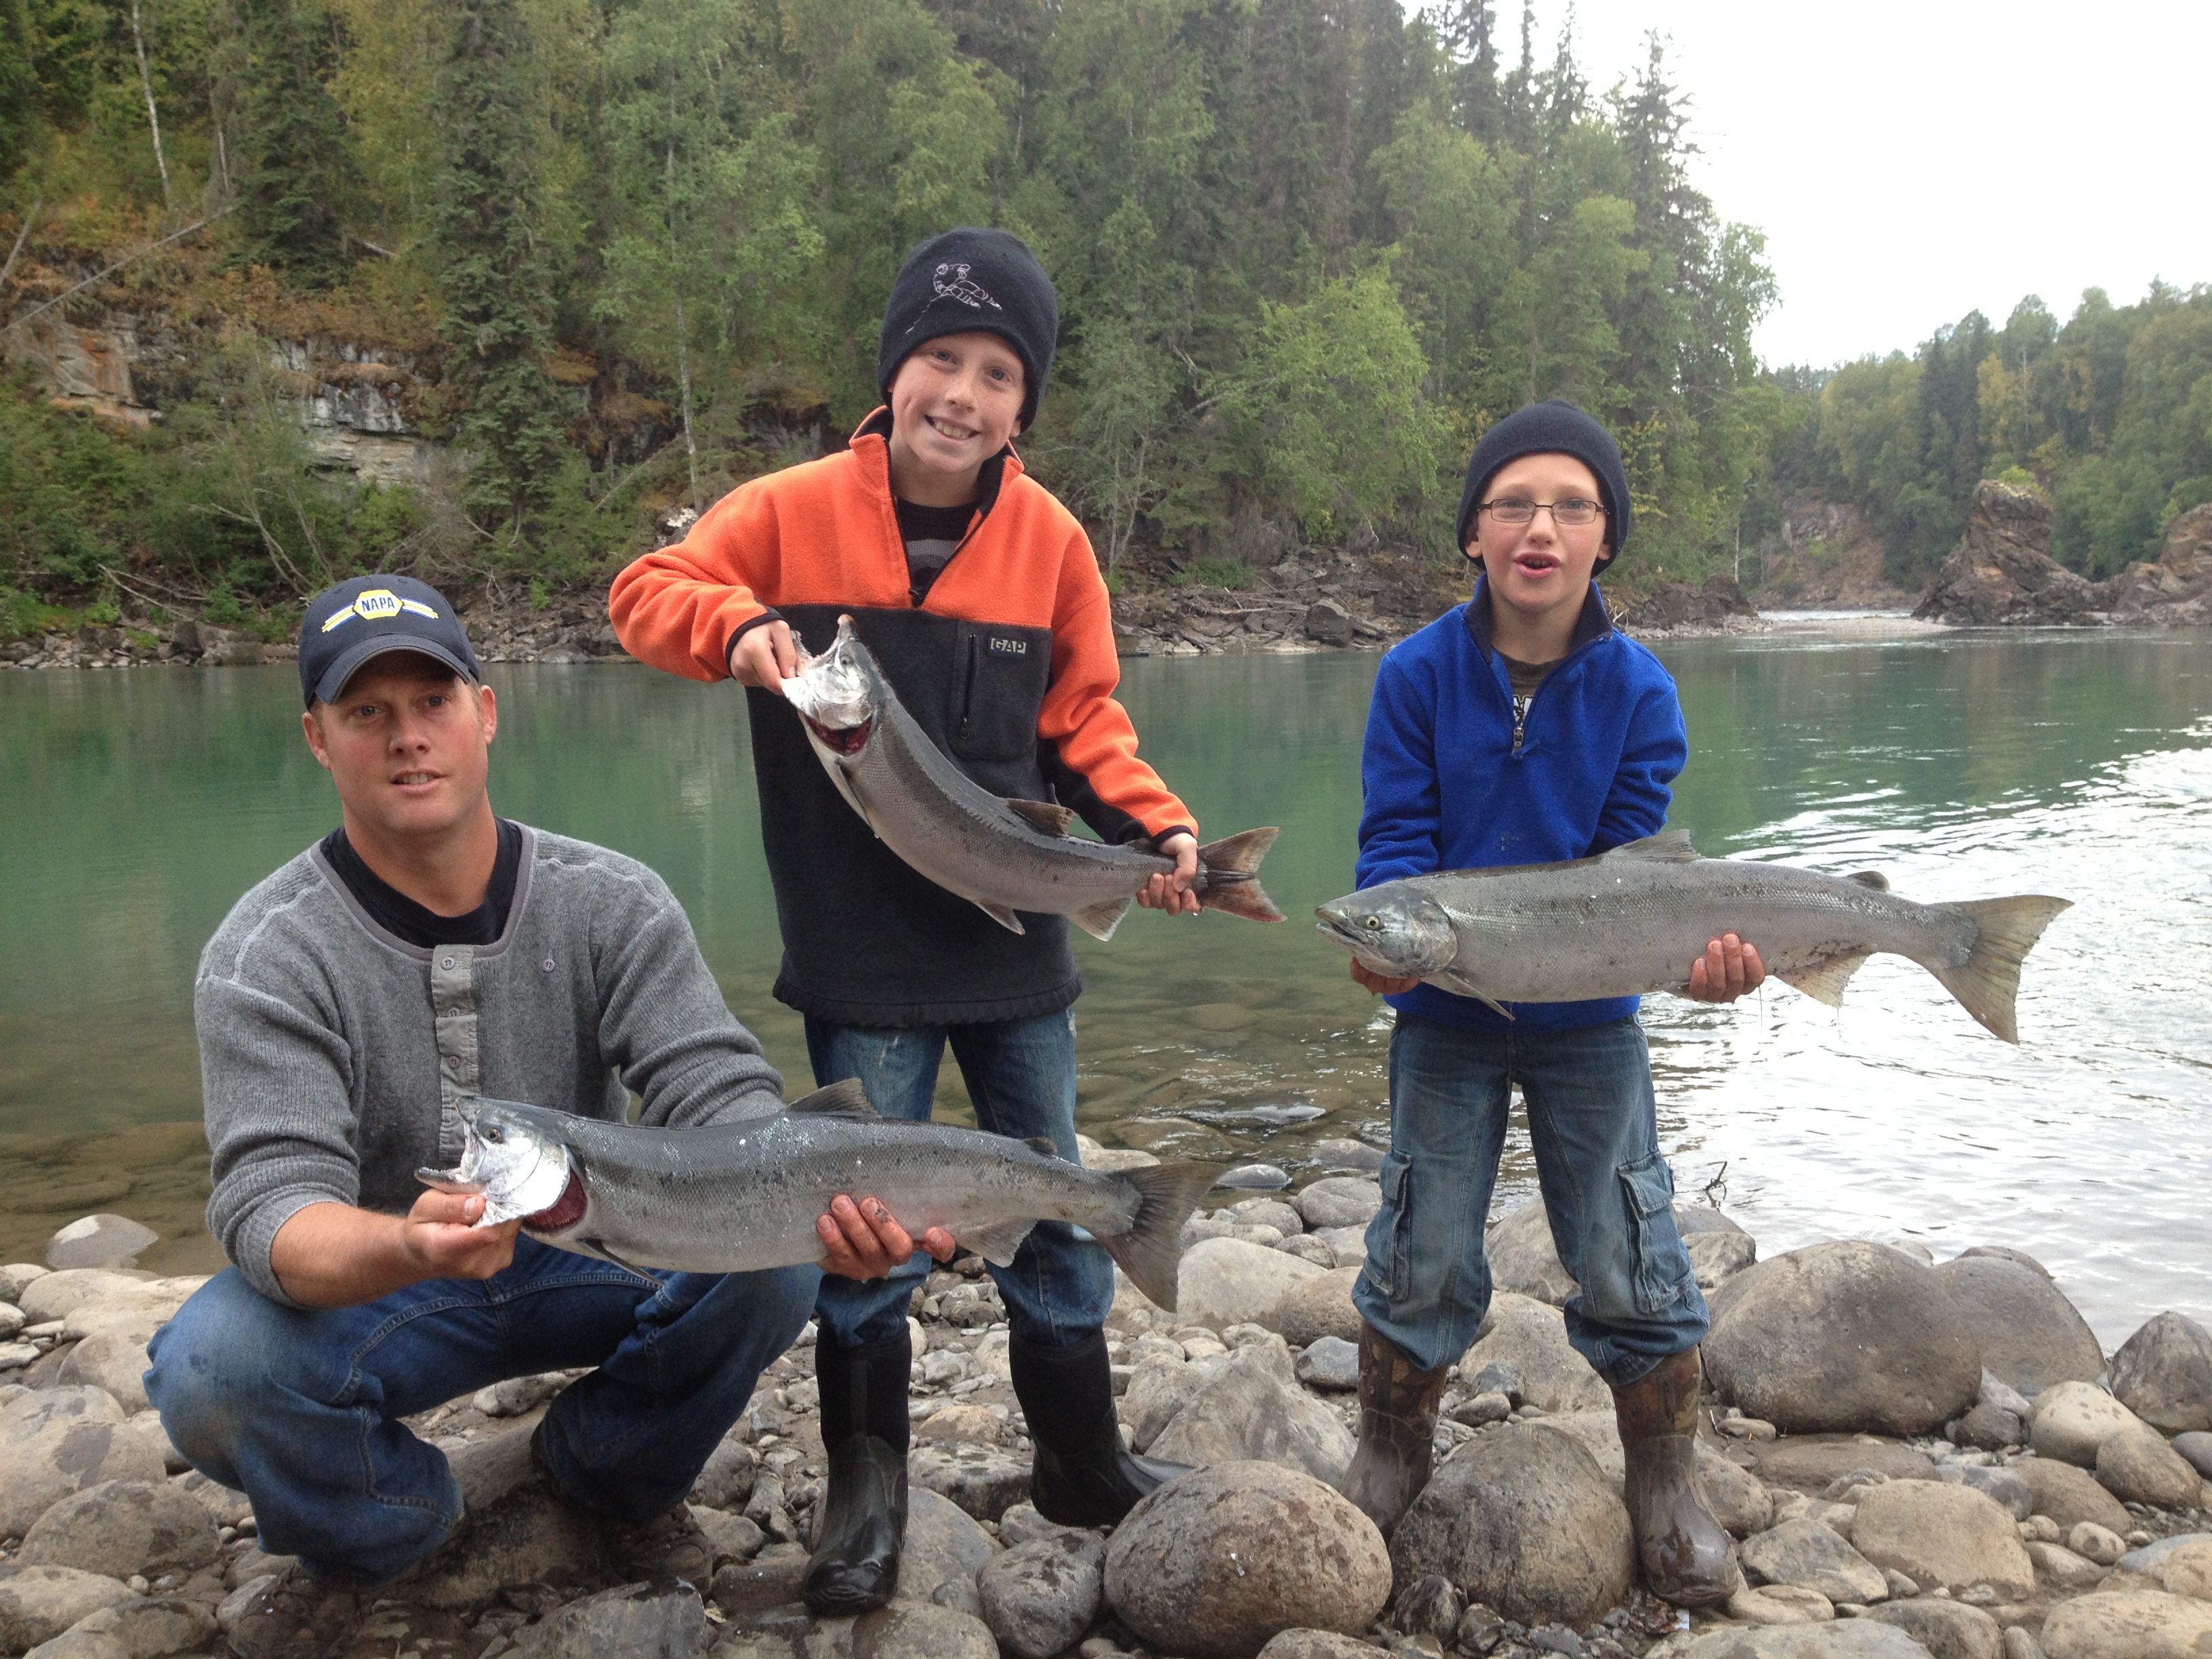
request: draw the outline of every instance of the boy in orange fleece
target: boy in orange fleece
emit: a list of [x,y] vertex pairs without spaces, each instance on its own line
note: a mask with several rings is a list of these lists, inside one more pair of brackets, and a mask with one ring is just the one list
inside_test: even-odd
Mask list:
[[[798,641],[823,650],[847,612],[911,714],[966,775],[1001,797],[1060,800],[1110,842],[1144,842],[1176,863],[1138,897],[1171,914],[1197,910],[1195,820],[1144,762],[1121,705],[1108,595],[1085,532],[1069,511],[1025,473],[1009,441],[1031,423],[1053,356],[1058,316],[1051,281],[1022,240],[1000,231],[958,228],[917,247],[895,280],[878,346],[879,407],[842,453],[747,483],[714,506],[679,545],[639,558],[615,580],[609,605],[618,637],[641,659],[693,679],[745,684],[764,835],[785,950],[775,995],[801,1012],[818,1084],[857,1077],[883,1113],[926,1120],[948,1040],[983,1128],[1048,1140],[1075,1158],[1073,1002],[1080,990],[1063,918],[1029,915],[1019,936],[911,869],[880,843],[822,772],[780,687],[796,670]],[[1062,1224],[1042,1222],[996,1278],[1009,1313],[1012,1376],[1036,1448],[1031,1498],[1047,1518],[1078,1527],[1111,1523],[1177,1468],[1131,1455],[1115,1416],[1103,1328],[1114,1281],[1105,1254]],[[895,1589],[906,1504],[909,1294],[927,1265],[917,1256],[871,1283],[824,1279],[816,1356],[830,1483],[805,1595],[817,1612],[854,1613],[883,1603]],[[823,1235],[832,1264],[871,1261],[864,1218],[839,1213],[855,1244]]]

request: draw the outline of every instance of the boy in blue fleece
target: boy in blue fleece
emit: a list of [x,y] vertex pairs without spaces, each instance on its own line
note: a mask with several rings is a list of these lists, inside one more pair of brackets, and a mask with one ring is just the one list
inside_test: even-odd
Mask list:
[[[1355,960],[1352,975],[1398,1010],[1390,1055],[1393,1144],[1354,1300],[1361,1311],[1359,1443],[1345,1490],[1387,1532],[1427,1481],[1437,1406],[1448,1370],[1473,1343],[1492,1297],[1483,1238],[1516,1082],[1526,1100],[1543,1199],[1559,1257],[1581,1289],[1565,1309],[1569,1338],[1613,1389],[1627,1467],[1626,1494],[1649,1585],[1664,1599],[1692,1605],[1723,1600],[1741,1582],[1729,1536],[1711,1517],[1694,1480],[1694,1433],[1706,1309],[1671,1213],[1672,1178],[1657,1147],[1652,1078],[1635,998],[1511,1006],[1510,1021],[1474,999],[1373,973]],[[1459,544],[1482,570],[1471,599],[1390,651],[1378,672],[1365,734],[1359,887],[1432,872],[1583,858],[1659,832],[1687,750],[1674,682],[1650,652],[1614,629],[1593,579],[1626,544],[1631,506],[1619,448],[1595,419],[1554,400],[1526,408],[1491,427],[1471,457],[1457,526]],[[1757,951],[1731,934],[1713,941],[1689,973],[1692,996],[1729,1002],[1764,978]]]

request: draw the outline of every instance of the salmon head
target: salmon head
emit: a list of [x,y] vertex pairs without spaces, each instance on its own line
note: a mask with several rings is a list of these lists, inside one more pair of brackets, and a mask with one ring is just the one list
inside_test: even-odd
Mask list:
[[1398,886],[1387,884],[1340,898],[1318,908],[1319,931],[1346,948],[1370,971],[1392,978],[1429,978],[1449,967],[1457,951],[1457,939],[1446,912],[1434,900]]
[[825,757],[853,757],[864,750],[874,731],[884,701],[880,672],[854,633],[851,617],[842,617],[830,648],[818,656],[801,652],[799,674],[782,682],[783,695],[799,716],[810,740]]
[[465,1140],[460,1159],[452,1170],[418,1170],[418,1180],[441,1191],[483,1194],[487,1204],[474,1226],[489,1226],[520,1218],[532,1231],[556,1231],[577,1217],[561,1218],[569,1206],[582,1213],[584,1183],[566,1146],[523,1114],[496,1103],[478,1100],[460,1104],[456,1109],[464,1125]]

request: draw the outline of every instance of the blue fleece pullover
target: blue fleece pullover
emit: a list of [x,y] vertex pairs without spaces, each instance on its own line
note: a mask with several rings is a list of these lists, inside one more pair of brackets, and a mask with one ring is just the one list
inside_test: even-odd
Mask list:
[[[1586,599],[1568,656],[1553,667],[1533,697],[1517,739],[1509,671],[1490,644],[1490,605],[1480,580],[1471,599],[1403,641],[1385,656],[1375,683],[1364,741],[1358,887],[1440,871],[1580,859],[1656,833],[1664,825],[1674,781],[1687,760],[1686,736],[1674,681],[1649,650],[1614,629],[1595,582]],[[1477,1000],[1425,984],[1388,1000],[1400,1010],[1466,1030],[1523,1032],[1583,1029],[1634,1014],[1638,998],[1516,1006],[1510,1024]]]

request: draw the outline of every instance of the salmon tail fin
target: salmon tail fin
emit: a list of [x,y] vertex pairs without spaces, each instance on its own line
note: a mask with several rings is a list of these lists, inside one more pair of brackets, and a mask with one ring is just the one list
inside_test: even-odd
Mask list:
[[1162,1310],[1174,1311],[1176,1302],[1182,1225],[1204,1194],[1212,1188],[1221,1171],[1214,1165],[1178,1162],[1131,1169],[1115,1176],[1136,1188],[1139,1202],[1131,1226],[1116,1235],[1093,1235],[1146,1298]]
[[1966,963],[1956,967],[1932,967],[1931,970],[1975,1020],[2003,1041],[2017,1044],[2015,1000],[2021,967],[2027,956],[2049,923],[2072,902],[2045,896],[2025,896],[1998,899],[1961,902],[1942,907],[1972,918],[1980,930]]
[[1277,827],[1265,827],[1248,830],[1199,848],[1198,856],[1201,875],[1200,896],[1206,907],[1258,921],[1281,921],[1285,917],[1260,884],[1257,874],[1261,863],[1280,834]]

